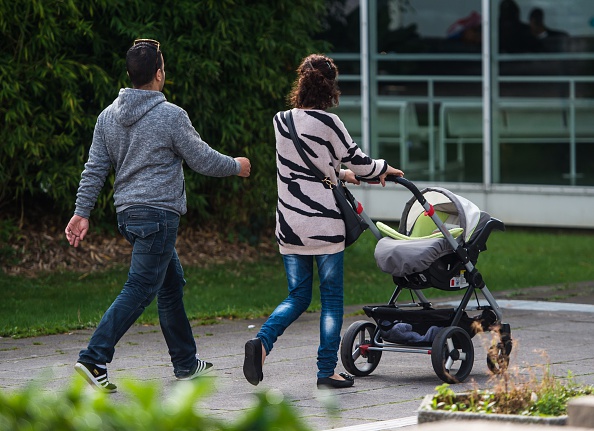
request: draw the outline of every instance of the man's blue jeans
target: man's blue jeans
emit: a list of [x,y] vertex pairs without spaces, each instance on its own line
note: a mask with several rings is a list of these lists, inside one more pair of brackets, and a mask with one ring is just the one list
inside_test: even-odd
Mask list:
[[116,344],[152,301],[157,296],[159,320],[174,368],[175,375],[186,375],[196,363],[196,345],[183,303],[183,288],[186,283],[183,272],[175,247],[180,216],[172,212],[148,207],[134,206],[117,214],[119,232],[133,245],[131,261],[128,277],[123,289],[103,316],[89,343],[87,349],[80,352],[79,361],[98,364],[105,364],[112,361]]
[[267,353],[271,351],[278,337],[282,335],[288,326],[306,311],[312,300],[313,264],[314,257],[318,267],[322,308],[320,320],[320,341],[317,364],[318,368],[317,378],[329,377],[334,374],[338,359],[338,353],[343,317],[343,271],[344,251],[335,254],[314,256],[308,255],[282,255],[288,282],[289,296],[273,311],[256,336],[261,339]]

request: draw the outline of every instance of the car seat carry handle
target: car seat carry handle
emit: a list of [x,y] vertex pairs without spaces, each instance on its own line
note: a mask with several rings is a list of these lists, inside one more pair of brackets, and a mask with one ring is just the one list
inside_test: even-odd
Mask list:
[[426,200],[424,196],[418,188],[410,181],[405,178],[394,175],[388,175],[386,178],[387,181],[392,181],[397,183],[407,188],[416,198],[423,207],[427,210],[426,205]]
[[[389,175],[384,179],[388,182],[394,182],[399,184],[409,189],[417,199],[422,206],[425,207],[426,200],[424,196],[416,186],[406,178],[394,175]],[[364,178],[356,175],[356,179],[360,181],[372,184],[376,184],[379,183],[379,179],[377,177],[371,178]]]

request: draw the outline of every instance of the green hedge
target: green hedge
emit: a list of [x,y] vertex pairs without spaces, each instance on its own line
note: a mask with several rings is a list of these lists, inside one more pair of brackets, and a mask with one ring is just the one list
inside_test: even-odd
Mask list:
[[[274,220],[275,189],[274,142],[272,119],[275,112],[286,107],[285,99],[300,59],[309,53],[328,49],[323,43],[314,41],[324,9],[324,0],[261,0],[257,1],[207,0],[18,0],[0,0],[0,122],[0,212],[16,207],[24,219],[38,207],[51,208],[62,217],[68,217],[73,209],[77,186],[89,148],[97,115],[117,96],[119,88],[129,86],[125,70],[125,54],[135,37],[159,39],[165,57],[167,80],[164,92],[168,100],[187,110],[197,130],[210,145],[222,152],[233,156],[246,155],[252,160],[252,177],[247,180],[237,178],[213,179],[187,171],[189,218],[193,223],[216,222],[249,227],[245,234],[253,233]],[[95,223],[113,219],[111,188],[107,183],[92,216]]]
[[52,430],[71,431],[188,431],[192,430],[211,431],[256,431],[261,430],[306,431],[310,430],[278,392],[273,391],[257,393],[254,406],[232,420],[223,420],[218,416],[210,416],[199,406],[212,389],[209,379],[198,379],[191,382],[179,382],[170,396],[164,397],[156,382],[139,382],[131,380],[120,382],[126,399],[90,390],[83,380],[77,378],[66,391],[54,393],[34,385],[24,389],[11,392],[0,392],[0,430],[48,431]]

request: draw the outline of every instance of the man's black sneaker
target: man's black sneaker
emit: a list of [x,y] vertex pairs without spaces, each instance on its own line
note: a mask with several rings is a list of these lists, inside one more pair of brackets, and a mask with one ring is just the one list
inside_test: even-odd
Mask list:
[[187,375],[177,376],[176,377],[177,380],[185,381],[194,379],[208,372],[213,368],[213,364],[209,362],[203,361],[197,358],[196,367],[189,373]]
[[94,364],[82,362],[77,362],[74,367],[77,372],[92,386],[101,391],[108,393],[113,393],[117,391],[117,386],[109,382],[106,367],[101,367]]

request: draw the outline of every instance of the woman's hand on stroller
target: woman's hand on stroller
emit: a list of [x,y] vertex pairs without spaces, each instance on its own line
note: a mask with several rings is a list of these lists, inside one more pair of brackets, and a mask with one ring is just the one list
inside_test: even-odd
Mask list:
[[385,172],[378,177],[382,187],[385,187],[386,177],[390,175],[398,176],[399,177],[403,177],[405,173],[401,170],[388,165],[388,167]]
[[404,173],[401,169],[393,168],[389,164],[385,172],[379,176],[372,178],[364,178],[359,176],[355,176],[355,181],[351,181],[347,180],[347,176],[346,172],[353,172],[349,170],[345,170],[344,181],[350,182],[354,184],[359,184],[360,181],[363,181],[369,184],[375,184],[380,183],[385,188],[386,178],[390,181],[397,182],[394,177],[404,177]]
[[345,169],[344,171],[343,169],[344,175],[342,179],[342,180],[348,183],[359,185],[360,185],[360,182],[355,173],[349,169]]

